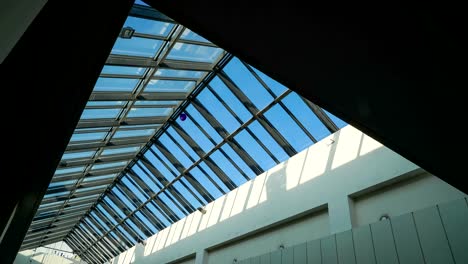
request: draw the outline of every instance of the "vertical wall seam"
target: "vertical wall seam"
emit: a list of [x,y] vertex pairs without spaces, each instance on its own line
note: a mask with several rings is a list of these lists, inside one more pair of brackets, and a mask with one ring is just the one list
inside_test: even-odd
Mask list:
[[411,214],[411,218],[416,232],[418,243],[421,251],[421,255],[422,253],[424,263],[426,263],[426,257],[425,257],[423,249],[421,243],[419,234],[416,223],[415,224],[414,214],[413,212],[409,213]]
[[443,228],[445,237],[449,246],[449,249],[454,263],[457,263],[454,256],[453,252],[452,247],[448,238],[448,237],[444,223],[440,213],[439,205],[437,204],[436,206],[437,212],[439,216],[440,222],[441,220],[442,228]]
[[397,247],[394,235],[393,227],[392,224],[391,219],[387,220],[389,221],[390,229],[391,229],[392,237],[393,242],[396,254],[398,263],[400,263],[400,261]]

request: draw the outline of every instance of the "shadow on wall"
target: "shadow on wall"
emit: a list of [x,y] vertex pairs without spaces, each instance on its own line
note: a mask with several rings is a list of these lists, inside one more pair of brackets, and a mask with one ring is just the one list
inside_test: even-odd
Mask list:
[[[123,264],[132,263],[139,259],[150,255],[164,248],[168,247],[200,232],[219,228],[216,224],[222,222],[240,224],[250,217],[240,217],[239,213],[243,215],[256,214],[249,209],[265,207],[269,210],[289,210],[290,205],[281,203],[283,197],[296,196],[300,201],[311,189],[316,197],[328,196],[327,190],[313,189],[316,183],[339,174],[347,173],[351,174],[356,173],[356,166],[344,166],[353,161],[359,160],[369,167],[373,167],[372,155],[366,155],[371,152],[382,151],[388,151],[382,145],[351,126],[347,126],[271,169],[207,205],[205,214],[197,211],[147,239],[146,246],[139,244],[113,259],[110,263],[117,264]],[[234,230],[229,234],[233,237],[242,235],[242,231]],[[254,215],[259,218],[267,218],[275,215],[274,211],[267,215]],[[288,192],[293,189],[297,189],[297,192]],[[325,198],[320,198],[324,200],[322,205],[326,204]],[[347,182],[341,182],[338,184],[347,184]],[[246,226],[253,224],[245,222]],[[377,172],[381,168],[374,168]],[[319,177],[326,174],[328,177]]]

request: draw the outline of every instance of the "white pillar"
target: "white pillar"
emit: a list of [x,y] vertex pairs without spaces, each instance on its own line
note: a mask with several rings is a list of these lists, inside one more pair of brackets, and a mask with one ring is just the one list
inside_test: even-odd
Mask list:
[[195,264],[207,264],[208,262],[208,252],[206,250],[202,249],[203,250],[198,250],[196,253]]
[[329,201],[328,205],[330,226],[330,233],[332,234],[348,230],[352,228],[354,223],[354,207],[353,209],[354,202],[347,196],[341,196],[335,200]]

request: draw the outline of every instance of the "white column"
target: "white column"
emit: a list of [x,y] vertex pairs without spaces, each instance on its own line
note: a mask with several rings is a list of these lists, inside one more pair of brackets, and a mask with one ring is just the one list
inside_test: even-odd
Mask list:
[[196,252],[195,264],[207,264],[208,262],[208,252],[205,250],[203,249]]
[[330,226],[330,233],[332,234],[348,230],[353,228],[354,218],[353,214],[355,209],[353,208],[354,202],[347,196],[341,196],[336,199],[329,201],[328,205]]

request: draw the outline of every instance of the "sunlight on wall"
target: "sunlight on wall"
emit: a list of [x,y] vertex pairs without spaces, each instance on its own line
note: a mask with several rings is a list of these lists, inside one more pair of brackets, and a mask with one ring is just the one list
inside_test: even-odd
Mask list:
[[265,172],[253,179],[251,185],[252,186],[249,198],[247,202],[246,210],[247,209],[249,209],[255,206],[260,203],[261,198],[263,193],[263,197],[265,200],[266,196],[264,190],[265,188],[266,180],[268,173],[269,172]]
[[306,149],[286,161],[285,168],[285,173],[284,177],[286,177],[286,190],[289,190],[297,186],[299,183],[300,178],[302,174],[307,155],[307,149]]
[[222,221],[229,218],[231,215],[232,209],[236,200],[237,193],[237,189],[234,190],[230,192],[225,195],[225,205],[224,209],[221,214],[220,221]]
[[359,154],[359,156],[363,156],[363,155],[367,154],[372,151],[383,146],[380,142],[377,141],[372,138],[365,135],[363,135],[363,138]]
[[231,217],[240,213],[244,210],[244,204],[248,197],[251,184],[251,181],[242,185],[238,188],[237,193],[236,200],[232,209],[230,216]]
[[[267,207],[287,196],[289,191],[313,180],[323,175],[327,175],[332,171],[356,159],[384,146],[351,126],[347,126],[338,132],[331,135],[287,160],[239,187],[205,206],[206,214],[197,211],[165,229],[148,239],[142,255],[148,256],[164,248],[168,247],[196,234],[214,227],[218,223],[227,221],[233,217],[267,202]],[[122,257],[118,264],[126,264],[131,263],[131,259]],[[238,231],[232,229],[232,234],[236,235]]]
[[332,135],[317,143],[306,150],[307,154],[306,158],[306,162],[304,162],[304,166],[300,180],[300,185],[315,178],[325,173],[329,159],[330,158],[332,145],[330,144],[331,140],[335,135]]
[[359,149],[362,142],[362,132],[356,129],[349,130],[345,133],[339,133],[339,139],[335,141],[332,145],[335,149],[335,153],[332,153],[333,157],[332,158],[332,164],[331,169],[335,169],[353,160],[358,157]]

